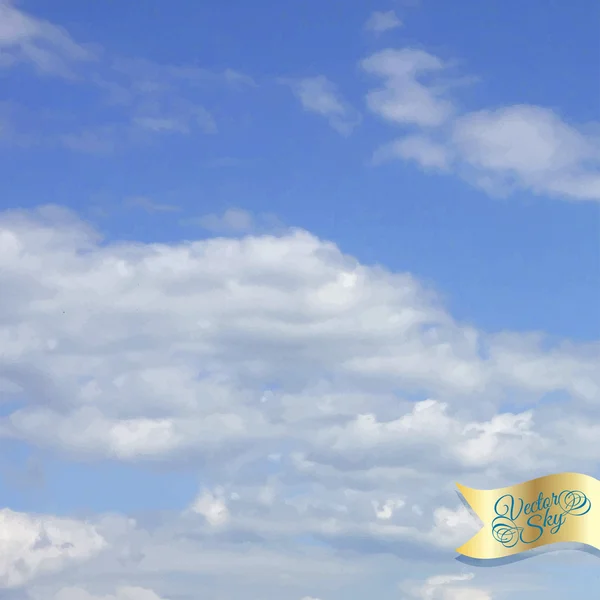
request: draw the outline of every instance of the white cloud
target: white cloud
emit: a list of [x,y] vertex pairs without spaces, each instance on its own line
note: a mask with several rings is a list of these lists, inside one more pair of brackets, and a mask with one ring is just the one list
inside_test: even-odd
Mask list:
[[[466,538],[476,524],[464,508],[446,508],[457,479],[473,485],[492,476],[501,486],[577,460],[580,466],[598,458],[593,434],[576,421],[557,425],[551,413],[529,407],[515,414],[497,410],[507,393],[527,406],[546,393],[561,389],[570,395],[575,416],[598,396],[597,345],[544,348],[545,341],[517,334],[493,336],[454,322],[432,294],[410,276],[361,265],[332,245],[300,230],[240,239],[214,239],[170,245],[101,243],[96,233],[70,213],[47,207],[35,213],[6,212],[0,220],[0,286],[12,292],[0,298],[2,359],[0,368],[5,398],[23,403],[0,421],[0,435],[71,455],[78,460],[107,457],[130,462],[149,458],[174,461],[210,458],[210,484],[182,514],[181,531],[217,546],[230,539],[249,539],[284,545],[308,535],[330,548],[352,548],[365,543],[399,556],[448,552]],[[169,537],[140,542],[145,558],[136,569],[149,569],[163,561],[161,547],[176,555]],[[411,390],[425,390],[441,398],[408,403],[401,395]],[[185,545],[180,552],[191,570],[207,560]],[[273,477],[260,475],[267,466]]]
[[403,586],[404,590],[413,598],[420,600],[493,600],[494,597],[489,590],[463,585],[462,583],[473,579],[474,575],[470,573],[458,575],[439,575],[428,578],[424,584],[412,584],[408,583]]
[[364,27],[369,31],[376,33],[380,33],[401,27],[402,23],[393,10],[388,11],[376,11],[371,14]]
[[114,594],[104,594],[98,595],[90,593],[84,589],[79,587],[73,587],[63,588],[53,596],[53,600],[167,600],[169,599],[158,595],[153,591],[145,588],[130,586],[124,586],[117,589]]
[[89,61],[95,58],[95,54],[91,50],[77,43],[62,29],[43,20],[38,19],[17,9],[10,0],[0,0],[0,67],[9,67],[21,62],[32,64],[40,73],[68,77],[73,77],[72,64],[82,61]]
[[389,520],[393,517],[394,513],[397,509],[401,509],[405,503],[403,499],[399,498],[393,498],[381,503],[374,501],[372,503],[376,515],[378,519],[383,520]]
[[196,226],[212,234],[232,236],[252,234],[256,235],[268,233],[280,233],[288,230],[275,215],[268,213],[262,213],[254,214],[249,211],[238,208],[228,208],[222,213],[212,213],[196,217],[186,218],[180,219],[180,224],[190,226]]
[[[59,144],[73,151],[91,153],[110,153],[120,148],[150,143],[157,135],[175,134],[188,135],[195,133],[212,134],[219,130],[213,115],[205,106],[206,87],[240,90],[257,86],[250,77],[231,68],[215,71],[187,65],[180,66],[164,65],[141,59],[129,59],[116,56],[107,49],[77,42],[62,28],[31,16],[5,0],[0,0],[0,67],[16,67],[23,64],[33,65],[38,73],[68,78],[71,85],[86,86],[93,106],[93,111],[82,110],[70,112],[71,130],[64,131],[64,115],[36,115],[38,125],[35,129],[35,138],[38,144],[51,146]],[[11,131],[4,138],[22,146],[28,127],[26,117],[10,123]],[[88,119],[90,111],[94,116],[93,120]]]
[[423,127],[432,127],[441,125],[450,118],[454,110],[453,105],[445,95],[445,89],[438,85],[424,83],[423,78],[443,71],[447,67],[443,61],[425,51],[407,48],[402,50],[386,49],[363,60],[360,65],[366,72],[383,80],[383,87],[370,91],[367,95],[367,104],[370,110],[382,118],[401,125],[415,125]]
[[[25,437],[38,436],[41,443],[52,444],[57,438],[62,445],[82,454],[82,456],[104,454],[111,457],[125,460],[171,452],[182,444],[181,433],[177,429],[177,425],[170,419],[135,418],[127,419],[107,419],[95,408],[84,408],[74,411],[66,418],[53,410],[41,408],[33,411],[14,412],[10,419],[11,425],[14,431],[20,431]],[[203,426],[198,422],[195,428],[199,433]],[[209,420],[208,425],[216,425],[216,420]]]
[[532,412],[516,415],[505,413],[493,416],[490,421],[482,423],[472,422],[462,422],[447,415],[447,405],[433,400],[417,402],[410,412],[395,420],[380,423],[373,414],[362,414],[340,427],[334,427],[323,433],[322,444],[332,453],[340,453],[346,456],[360,457],[365,462],[385,462],[386,456],[397,455],[416,446],[429,449],[433,453],[436,447],[444,446],[447,460],[469,467],[475,465],[481,467],[492,463],[515,462],[518,457],[523,462],[531,455],[534,447],[541,451],[546,442],[533,432]]
[[456,509],[450,509],[443,506],[435,509],[433,515],[434,524],[428,535],[430,542],[435,545],[450,549],[454,549],[469,539],[480,530],[482,525],[477,517],[471,514],[465,506],[461,505]]
[[449,150],[442,144],[436,143],[426,136],[420,135],[413,135],[402,138],[383,146],[376,151],[373,158],[375,163],[387,162],[394,159],[414,160],[420,164],[423,168],[443,171],[448,169],[450,163],[449,154]]
[[296,80],[282,80],[290,86],[306,111],[315,113],[326,118],[331,126],[342,135],[349,135],[360,122],[361,118],[358,112],[341,98],[335,85],[323,75],[315,77]]
[[211,214],[200,217],[197,221],[203,228],[215,233],[246,233],[252,231],[255,226],[254,216],[249,212],[242,209],[231,208],[226,210],[222,215]]
[[206,490],[195,500],[191,507],[192,511],[203,516],[210,525],[217,526],[224,524],[229,520],[229,511],[221,490],[217,490],[215,494]]
[[[309,581],[365,576],[388,554],[404,560],[445,558],[477,529],[477,521],[455,500],[454,483],[506,485],[575,464],[583,471],[598,460],[595,428],[584,420],[598,398],[598,344],[548,344],[544,337],[515,334],[492,335],[454,321],[434,294],[409,275],[363,265],[330,243],[301,230],[233,239],[220,238],[169,244],[103,242],[95,231],[66,210],[48,207],[31,212],[14,210],[0,216],[0,288],[11,292],[0,296],[0,396],[10,402],[0,422],[0,438],[15,439],[80,460],[110,458],[127,462],[154,459],[204,465],[201,492],[160,525],[146,529],[122,519],[98,519],[89,525],[101,538],[51,533],[54,576],[40,598],[51,598],[58,589],[80,587],[98,595],[86,582],[105,577],[109,596],[123,580],[169,598],[156,579],[177,574],[245,577],[286,583],[292,577],[301,597]],[[20,585],[37,578],[34,545],[42,526],[22,526],[26,533],[11,533],[5,554],[5,585]],[[568,396],[572,419],[561,419],[537,400],[557,390]],[[67,581],[69,561],[81,558],[83,570]],[[508,399],[524,408],[510,413],[500,407]],[[353,550],[352,558],[335,558],[339,549]],[[22,556],[29,566],[24,572],[15,566]],[[63,538],[76,548],[60,550]],[[102,538],[111,552],[99,552]],[[378,553],[372,564],[364,552]]]
[[600,199],[600,137],[596,138],[565,123],[551,110],[536,106],[521,105],[508,107],[492,111],[483,111],[467,114],[456,121],[453,128],[452,143],[464,164],[473,169],[475,173],[491,177],[500,186],[518,187],[530,189],[536,193],[552,195],[565,195],[574,199]]
[[20,586],[41,575],[58,571],[72,564],[76,564],[90,559],[106,547],[106,542],[93,526],[75,520],[41,515],[30,515],[6,509],[0,509],[0,588],[9,588]]
[[[522,397],[525,404],[557,390],[581,402],[592,402],[599,396],[598,345],[556,345],[544,350],[545,340],[517,334],[494,336],[454,322],[433,295],[411,277],[361,265],[331,244],[300,230],[238,239],[215,239],[171,245],[100,244],[96,233],[65,211],[47,208],[37,213],[5,213],[0,220],[0,286],[13,291],[0,302],[5,319],[0,328],[3,378],[22,391],[12,397],[32,400],[0,420],[0,433],[44,446],[65,449],[83,456],[108,456],[126,460],[196,453],[242,452],[252,444],[270,454],[278,451],[277,440],[290,436],[302,451],[369,453],[371,444],[381,454],[410,440],[436,444],[444,439],[455,465],[473,466],[475,453],[482,469],[497,457],[512,458],[521,451],[519,465],[529,469],[540,463],[533,447],[543,447],[530,412],[496,415],[491,411],[507,390]],[[390,398],[373,405],[373,389],[425,392],[431,400],[413,405]],[[486,418],[466,419],[455,415],[456,407],[479,398]],[[279,383],[279,391],[264,389],[268,381]]]
[[421,75],[447,76],[448,63],[424,51],[411,49],[397,50],[388,49],[373,55],[360,63],[366,71],[384,79],[384,87],[367,92],[367,103],[372,112],[394,124],[419,126],[423,131],[384,144],[374,154],[374,163],[380,163],[395,159],[414,161],[425,169],[449,173],[454,172],[473,184],[491,193],[504,195],[516,189],[525,189],[537,194],[576,200],[600,200],[600,138],[593,127],[583,127],[565,122],[557,113],[545,107],[523,104],[459,114],[455,104],[448,95],[448,83],[420,81]]

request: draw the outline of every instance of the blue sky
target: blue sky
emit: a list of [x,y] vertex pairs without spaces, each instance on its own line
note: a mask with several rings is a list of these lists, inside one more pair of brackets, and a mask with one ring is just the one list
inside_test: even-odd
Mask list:
[[[446,532],[441,507],[456,511],[452,477],[463,477],[490,488],[561,468],[597,472],[596,433],[600,328],[600,134],[597,29],[600,10],[592,0],[570,4],[549,0],[365,2],[266,1],[99,3],[0,0],[0,249],[0,287],[8,292],[0,305],[0,442],[3,452],[0,497],[24,535],[30,514],[43,513],[52,529],[93,526],[115,556],[131,543],[158,557],[161,541],[188,527],[205,546],[235,557],[249,543],[259,565],[272,551],[299,565],[295,552],[306,549],[306,574],[282,563],[280,581],[255,581],[252,593],[327,600],[339,597],[334,577],[316,573],[318,563],[366,571],[353,585],[355,598],[376,579],[382,597],[478,599],[529,597],[546,574],[522,566],[514,566],[515,589],[505,589],[499,573],[432,584],[428,577],[457,572],[449,550],[460,532]],[[132,592],[95,581],[114,567],[94,545],[94,534],[80,530],[80,581],[65,557],[42,573],[34,549],[22,556],[29,569],[23,576],[9,560],[0,572],[0,585],[27,599],[80,600],[161,600],[194,597],[186,580],[206,571],[165,571],[159,583],[148,580],[146,563],[129,563]],[[216,569],[210,584],[213,598],[243,597]],[[433,531],[451,540],[441,547],[400,532],[416,515],[422,540]],[[394,507],[388,520],[369,514],[373,501]],[[415,543],[418,569],[397,549]],[[370,551],[393,537],[379,565]],[[338,533],[327,532],[327,519],[342,519]],[[191,548],[173,541],[174,556]],[[377,519],[401,529],[384,532]],[[146,525],[162,532],[150,540]],[[142,519],[132,530],[126,516]]]
[[[64,148],[4,150],[1,178],[10,206],[33,206],[40,198],[85,210],[92,205],[115,206],[129,196],[160,197],[181,207],[186,216],[223,211],[233,205],[250,211],[274,213],[286,224],[307,228],[367,262],[383,262],[391,268],[405,269],[434,282],[447,296],[458,316],[487,328],[528,328],[589,341],[599,336],[599,319],[580,319],[580,314],[597,314],[597,293],[600,275],[597,236],[599,221],[597,203],[569,204],[524,192],[492,202],[460,181],[421,172],[414,164],[367,167],[371,152],[396,133],[370,115],[349,139],[337,135],[311,114],[301,115],[290,91],[277,83],[277,78],[327,75],[359,110],[369,81],[356,67],[360,58],[387,46],[424,48],[456,64],[451,74],[466,80],[456,88],[456,100],[465,111],[513,104],[537,104],[554,109],[569,121],[584,125],[597,119],[598,80],[590,74],[598,71],[596,26],[594,2],[581,2],[572,7],[541,1],[528,3],[525,10],[519,2],[464,2],[457,8],[440,1],[402,10],[408,25],[373,37],[362,29],[372,3],[305,3],[283,7],[274,2],[205,4],[183,2],[167,14],[157,1],[141,12],[137,6],[93,8],[76,2],[28,3],[30,12],[68,28],[74,37],[102,45],[112,56],[144,59],[163,64],[185,64],[250,73],[259,87],[244,90],[208,89],[202,102],[218,116],[218,135],[165,137],[133,152],[121,147],[110,157],[76,153]],[[111,120],[113,111],[99,103],[96,89],[35,76],[25,67],[6,74],[5,100],[17,103],[29,128],[56,130],[60,126],[88,129]],[[172,240],[194,233],[180,226],[181,214],[167,214],[157,229],[157,219],[134,211],[100,221],[106,235]],[[221,159],[245,161],[237,167],[207,169],[206,165]],[[55,113],[51,123],[38,123],[41,93],[44,111]]]

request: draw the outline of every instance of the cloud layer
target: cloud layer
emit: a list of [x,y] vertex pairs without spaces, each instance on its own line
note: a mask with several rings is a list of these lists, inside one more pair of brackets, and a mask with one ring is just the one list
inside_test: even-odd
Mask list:
[[[550,469],[596,464],[595,427],[584,420],[599,399],[598,344],[550,343],[537,335],[483,332],[453,320],[432,291],[410,275],[365,265],[305,231],[291,229],[276,235],[218,238],[174,244],[107,243],[75,215],[57,207],[44,207],[33,212],[13,211],[0,216],[0,287],[11,292],[2,297],[0,388],[11,409],[0,420],[0,436],[78,460],[159,461],[180,464],[211,459],[198,494],[158,538],[134,527],[146,557],[184,533],[235,553],[235,539],[262,550],[264,543],[291,549],[301,538],[330,552],[364,550],[392,554],[403,560],[418,556],[439,560],[476,530],[476,524],[453,496],[454,479],[468,475],[472,483],[492,475],[498,483],[520,481]],[[55,557],[44,568],[90,557],[102,549],[102,534],[94,534],[93,525],[51,521],[51,535],[42,521],[8,512],[5,516],[21,533],[12,537],[22,550],[6,549],[1,577],[9,587],[35,577],[44,551]],[[559,393],[571,399],[572,417],[556,421],[552,406],[538,403]],[[523,407],[514,413],[501,408],[507,400]]]

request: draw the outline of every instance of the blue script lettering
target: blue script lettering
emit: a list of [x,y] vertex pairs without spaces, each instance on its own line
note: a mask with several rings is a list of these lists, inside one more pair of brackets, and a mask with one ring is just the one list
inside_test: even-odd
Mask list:
[[[531,544],[538,540],[547,530],[553,535],[559,532],[569,516],[577,517],[587,514],[591,508],[591,502],[583,492],[576,490],[563,490],[558,494],[552,493],[552,497],[545,497],[541,491],[534,501],[526,503],[523,498],[515,499],[513,495],[506,494],[498,499],[494,506],[495,517],[492,522],[492,533],[495,539],[504,546],[508,548],[515,546],[519,541],[524,544]],[[522,525],[519,520],[522,514],[528,517]]]

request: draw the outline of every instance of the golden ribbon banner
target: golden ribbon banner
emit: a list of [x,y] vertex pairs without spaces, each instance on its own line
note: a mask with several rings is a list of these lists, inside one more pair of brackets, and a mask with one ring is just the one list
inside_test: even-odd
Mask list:
[[558,542],[573,542],[590,546],[600,550],[600,481],[592,476],[570,472],[545,476],[512,486],[491,490],[477,490],[457,484],[458,489],[468,504],[484,524],[483,528],[456,551],[464,556],[475,559],[494,559],[506,557]]

